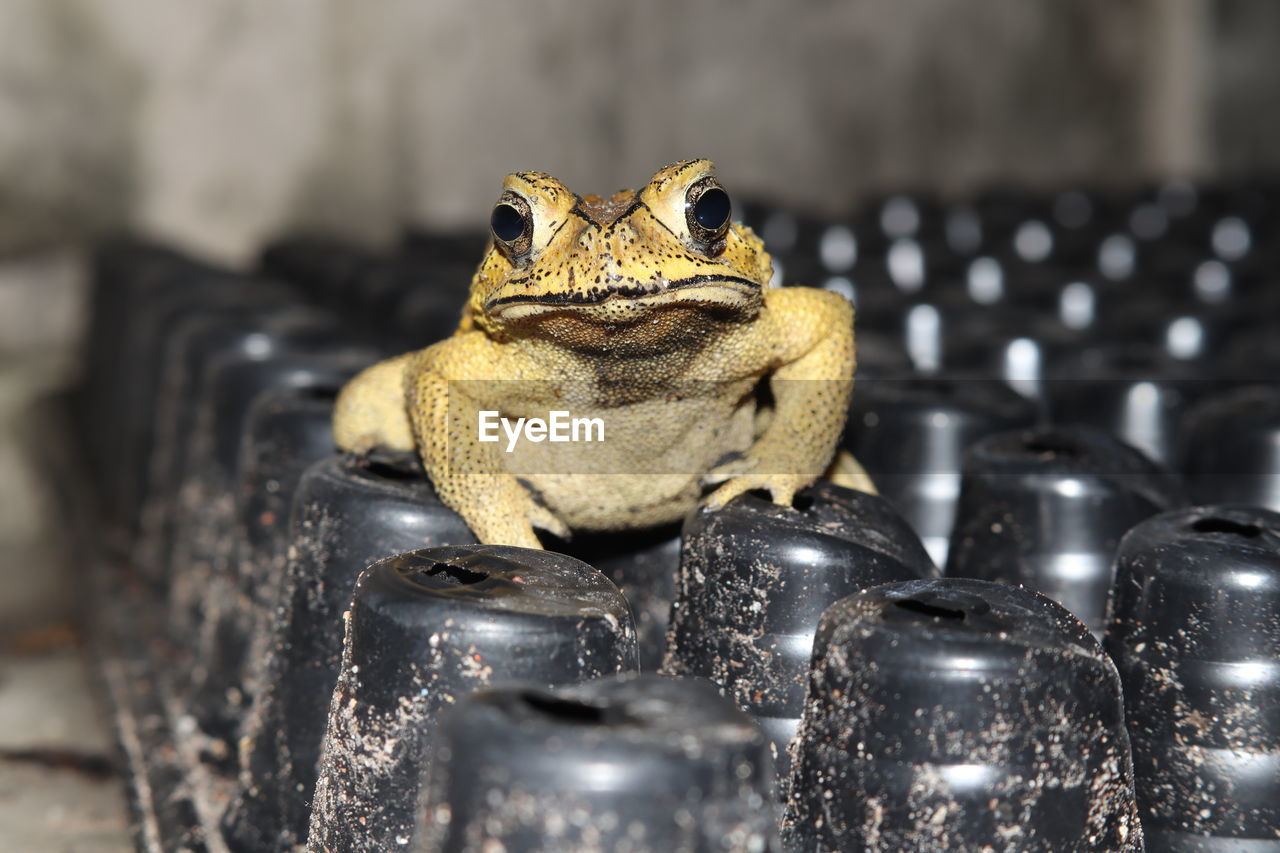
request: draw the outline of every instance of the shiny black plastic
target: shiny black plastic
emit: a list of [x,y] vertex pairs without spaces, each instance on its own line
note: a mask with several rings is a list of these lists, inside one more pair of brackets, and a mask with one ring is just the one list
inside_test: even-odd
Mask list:
[[546,687],[638,670],[635,628],[625,599],[604,575],[581,561],[553,552],[505,546],[478,545],[422,549],[379,561],[362,574],[355,589],[347,625],[342,668],[332,699],[308,839],[309,851],[395,850],[411,837],[416,821],[422,767],[435,736],[437,714],[473,691],[499,681],[521,679]]
[[229,286],[229,276],[169,249],[137,238],[119,238],[100,245],[93,256],[83,387],[77,419],[83,430],[82,439],[102,497],[104,514],[110,519],[122,521],[137,511],[142,483],[136,473],[149,444],[157,382],[144,379],[155,377],[161,336],[169,331],[168,326],[157,328],[146,322],[157,304],[177,291],[191,303],[197,303],[211,292]]
[[177,536],[170,567],[170,624],[176,646],[195,652],[190,666],[178,683],[188,682],[203,694],[195,703],[196,717],[213,732],[225,732],[238,708],[228,708],[223,686],[226,676],[237,667],[227,657],[239,643],[226,636],[227,646],[220,649],[219,628],[232,628],[244,611],[237,592],[238,539],[235,535],[237,470],[246,417],[257,394],[275,387],[331,387],[340,385],[373,360],[371,352],[343,347],[330,332],[307,331],[301,341],[311,354],[289,345],[289,338],[281,338],[279,351],[266,358],[218,357],[208,367],[193,434],[187,437],[189,467],[175,508]]
[[[202,420],[212,420],[208,397],[215,368],[275,358],[289,351],[318,352],[341,345],[335,317],[304,307],[286,307],[254,301],[243,304],[228,295],[229,302],[222,310],[197,311],[177,324],[168,337],[154,367],[158,382],[153,445],[145,459],[146,490],[133,562],[161,585],[167,584],[175,568],[177,552],[192,543],[178,541],[184,513],[205,508],[205,498],[183,488],[197,482],[201,464],[212,454],[212,435],[196,436]],[[227,430],[238,437],[238,423]]]
[[419,853],[454,853],[482,849],[522,850],[579,849],[660,853],[675,851],[724,851],[728,853],[771,853],[778,848],[769,800],[773,776],[767,740],[753,722],[706,681],[645,676],[602,679],[552,692],[520,685],[477,692],[442,717],[413,849]]
[[276,378],[290,383],[258,393],[244,420],[242,443],[236,462],[238,486],[234,495],[234,518],[217,526],[232,543],[228,561],[210,567],[213,572],[201,589],[202,611],[213,623],[202,627],[197,652],[198,693],[192,697],[193,712],[207,731],[231,735],[257,689],[270,640],[270,621],[279,606],[284,578],[290,508],[299,480],[308,466],[333,454],[332,409],[338,386],[364,363],[362,358],[309,359]]
[[1137,526],[1123,539],[1118,556],[1116,586],[1105,646],[1118,666],[1124,684],[1140,811],[1151,850],[1185,853],[1192,851],[1280,851],[1280,513],[1240,506],[1209,506],[1164,513]]
[[1185,503],[1179,479],[1107,432],[1079,425],[991,435],[974,444],[966,455],[946,574],[1024,585],[1057,600],[1101,637],[1113,574],[1112,561],[1121,538],[1135,523]]
[[760,722],[773,744],[780,777],[786,773],[786,750],[801,715],[805,677],[819,617],[830,604],[856,591],[884,582],[933,576],[938,572],[907,523],[880,497],[823,483],[797,494],[793,507],[781,507],[751,493],[737,498],[719,511],[700,511],[689,517],[684,528],[679,581],[672,609],[664,673],[708,677]]
[[470,234],[455,240],[433,234],[429,249],[406,251],[388,257],[356,244],[325,237],[292,236],[275,241],[263,253],[262,265],[270,273],[294,283],[318,301],[343,312],[350,322],[350,331],[368,343],[386,348],[389,355],[427,346],[451,334],[458,326],[459,306],[465,302],[471,278],[483,254],[484,240],[476,244]]
[[102,331],[100,337],[111,340],[90,343],[106,362],[90,374],[86,444],[99,464],[105,513],[129,538],[120,544],[133,546],[132,538],[139,533],[144,500],[151,495],[149,476],[154,445],[163,440],[162,431],[172,422],[167,407],[173,402],[175,384],[164,377],[174,363],[177,341],[192,324],[236,317],[242,318],[284,308],[289,294],[276,283],[242,277],[158,250],[124,250],[125,257],[102,258],[105,267],[124,266],[110,275],[136,276],[116,306],[124,315],[118,324]]
[[1066,356],[1049,368],[1047,384],[1051,418],[1054,423],[1083,423],[1111,431],[1155,460],[1174,469],[1178,468],[1177,451],[1181,441],[1180,428],[1181,416],[1198,397],[1212,390],[1205,374],[1193,364],[1172,359],[1162,348],[1147,345],[1108,344],[1083,348]]
[[662,664],[671,609],[679,569],[681,541],[679,528],[664,527],[653,530],[575,535],[571,541],[547,546],[582,560],[603,572],[621,591],[629,603],[636,623],[641,670],[647,672],[657,671]]
[[[239,574],[241,579],[252,586],[255,594],[269,595],[271,589],[278,589],[283,580],[292,499],[303,474],[309,466],[333,454],[332,415],[337,387],[319,385],[300,388],[283,387],[264,392],[257,397],[245,421],[244,438],[240,455],[237,506],[239,537],[242,544]],[[266,604],[265,599],[258,599],[260,607]]]
[[844,599],[824,612],[816,637],[803,718],[797,738],[782,837],[789,850],[807,853],[862,850],[1013,850],[1040,853],[1143,850],[1132,785],[1133,775],[1116,668],[1086,628],[1058,604],[1029,590],[983,581],[950,578],[881,585]]
[[238,851],[286,851],[304,840],[329,702],[341,666],[342,613],[348,608],[355,583],[364,568],[379,559],[425,546],[470,544],[476,541],[461,518],[439,501],[415,460],[367,462],[334,455],[312,465],[303,476],[294,498],[290,528],[290,560],[257,699],[247,718],[241,746],[240,786],[224,821],[229,843]]
[[360,279],[369,269],[382,261],[382,256],[373,250],[349,241],[314,235],[295,235],[276,239],[262,250],[261,267],[266,274],[295,283],[311,301],[335,309],[349,310],[357,303],[359,296],[357,286]]
[[1192,500],[1200,504],[1223,503],[1249,504],[1280,511],[1280,382],[1239,389],[1205,399],[1186,414],[1184,468]]
[[1037,407],[998,379],[917,378],[860,382],[856,386],[844,442],[871,475],[879,491],[912,526],[937,564],[944,564],[959,490],[963,450],[984,435],[1034,425]]

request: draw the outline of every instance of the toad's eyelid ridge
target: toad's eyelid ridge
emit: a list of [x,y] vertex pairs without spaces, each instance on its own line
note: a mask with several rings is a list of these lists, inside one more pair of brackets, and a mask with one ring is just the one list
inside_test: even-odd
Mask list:
[[[532,206],[522,195],[512,190],[506,189],[495,204],[490,219],[490,231],[495,243],[501,252],[513,261],[528,254],[532,250],[535,225]],[[512,233],[518,224],[520,231]]]

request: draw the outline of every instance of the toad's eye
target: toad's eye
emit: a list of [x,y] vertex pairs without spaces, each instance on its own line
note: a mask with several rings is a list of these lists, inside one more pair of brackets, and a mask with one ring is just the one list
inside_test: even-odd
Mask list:
[[686,194],[686,217],[690,233],[694,240],[703,244],[712,244],[722,239],[728,230],[732,211],[730,198],[714,177],[707,176],[691,185]]
[[507,256],[513,258],[526,254],[530,249],[532,232],[532,215],[527,201],[516,193],[508,191],[500,198],[491,215],[491,229],[495,242]]

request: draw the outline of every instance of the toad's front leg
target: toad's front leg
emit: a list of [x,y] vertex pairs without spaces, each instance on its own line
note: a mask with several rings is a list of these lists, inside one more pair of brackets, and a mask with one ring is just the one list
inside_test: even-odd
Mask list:
[[838,294],[807,288],[790,288],[769,291],[760,317],[744,335],[736,348],[748,358],[759,359],[770,376],[770,388],[774,401],[774,413],[765,431],[742,457],[712,470],[706,482],[725,482],[705,500],[705,505],[716,509],[744,492],[759,489],[767,490],[776,504],[790,505],[796,492],[817,480],[832,462],[847,415],[855,365],[852,306]]
[[[478,331],[455,336],[418,353],[407,365],[406,395],[409,420],[422,461],[440,498],[462,516],[481,543],[542,548],[533,528],[537,527],[567,539],[569,528],[506,469],[497,443],[480,441],[480,413],[483,408],[476,393],[501,387],[518,391],[518,371],[503,371],[504,357],[500,347]],[[507,377],[517,382],[489,381],[494,375]],[[490,408],[504,408],[498,402],[491,402]]]
[[342,388],[335,403],[332,424],[335,443],[341,451],[363,454],[375,449],[413,451],[416,446],[406,406],[406,369],[417,353],[408,353],[373,365],[360,372]]
[[333,421],[335,441],[340,450],[364,454],[375,449],[418,451],[435,490],[443,502],[460,514],[481,543],[541,548],[534,526],[567,537],[569,529],[503,466],[496,444],[479,441],[479,414],[481,407],[467,389],[503,386],[509,383],[477,381],[504,375],[505,360],[500,348],[480,332],[470,332],[447,339],[427,349],[383,361],[358,374],[339,394]]

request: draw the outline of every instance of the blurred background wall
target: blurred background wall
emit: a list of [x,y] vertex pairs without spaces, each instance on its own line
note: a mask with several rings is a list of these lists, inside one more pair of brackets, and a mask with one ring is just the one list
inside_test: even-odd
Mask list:
[[321,226],[368,238],[387,238],[406,220],[440,224],[481,222],[503,173],[528,167],[550,171],[584,192],[635,185],[668,161],[695,155],[717,159],[729,185],[830,211],[846,208],[865,191],[892,186],[928,186],[955,192],[989,181],[1112,182],[1171,173],[1204,175],[1280,166],[1280,5],[1271,0],[723,0],[592,3],[569,0],[187,0],[5,0],[0,5],[0,252],[73,241],[95,231],[135,224],[228,259],[247,257],[265,236],[292,225]]

